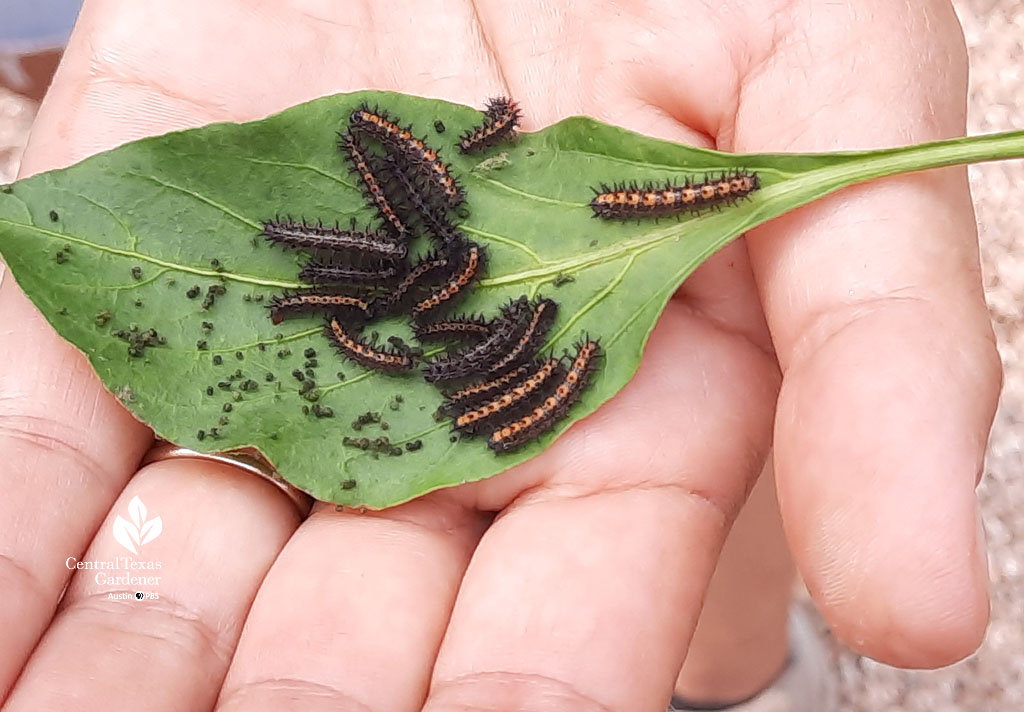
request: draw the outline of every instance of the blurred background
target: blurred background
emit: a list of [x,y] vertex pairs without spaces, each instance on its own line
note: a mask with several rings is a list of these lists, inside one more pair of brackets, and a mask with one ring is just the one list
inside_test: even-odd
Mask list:
[[[985,477],[979,489],[988,541],[992,591],[992,623],[983,647],[967,661],[939,671],[900,671],[861,657],[829,640],[843,702],[842,712],[1018,712],[1024,710],[1024,482],[1021,447],[1024,431],[1024,326],[1020,317],[1024,289],[1024,160],[971,166],[969,170],[978,219],[987,298],[1006,371],[1004,391],[991,439]],[[79,0],[0,0],[0,184],[14,179],[38,103],[44,94],[78,10]],[[971,79],[968,132],[974,134],[1024,128],[1024,4],[1019,0],[954,0],[970,51]],[[809,600],[802,596],[801,605],[810,608]]]

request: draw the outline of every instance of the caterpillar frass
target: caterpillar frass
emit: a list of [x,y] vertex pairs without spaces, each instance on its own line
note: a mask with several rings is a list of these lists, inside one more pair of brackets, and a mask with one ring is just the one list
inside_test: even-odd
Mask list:
[[415,322],[423,322],[435,313],[448,306],[457,298],[467,292],[470,285],[479,278],[485,266],[486,259],[484,248],[475,243],[466,242],[456,248],[457,255],[450,258],[449,267],[455,266],[446,283],[413,306],[411,314]]
[[278,218],[263,222],[262,234],[270,242],[288,247],[331,253],[349,252],[375,259],[396,261],[404,259],[409,251],[405,241],[396,239],[386,232],[369,230],[341,229],[338,225],[326,226],[321,223],[313,224],[304,221],[284,220]]
[[538,407],[552,390],[551,384],[562,380],[566,374],[565,370],[558,359],[548,359],[524,378],[485,403],[460,414],[455,418],[454,429],[470,435],[475,435],[499,420],[507,422],[519,417],[524,411]]
[[484,402],[494,394],[505,390],[508,385],[517,382],[526,376],[531,370],[531,364],[524,364],[503,375],[488,381],[474,383],[447,394],[446,399],[439,408],[440,413],[449,417],[453,417]]
[[316,259],[311,259],[300,270],[299,277],[302,281],[320,285],[326,284],[332,285],[358,284],[383,289],[390,285],[401,273],[402,265],[393,263],[386,263],[374,266],[354,266],[345,260],[331,259],[324,260]]
[[325,335],[342,355],[371,370],[389,373],[409,372],[415,365],[415,358],[407,349],[399,349],[394,346],[384,347],[362,340],[358,330],[345,324],[336,317],[328,317],[326,321]]
[[370,163],[370,156],[366,149],[351,132],[340,135],[339,146],[346,155],[351,163],[354,171],[360,178],[364,195],[392,233],[400,239],[407,239],[407,229],[404,223],[395,211],[382,185]]
[[407,203],[412,209],[424,228],[439,245],[448,245],[464,242],[465,238],[447,218],[447,210],[445,206],[432,204],[430,198],[431,193],[420,188],[401,164],[396,156],[390,155],[385,159],[388,174],[394,178],[401,187]]
[[591,374],[596,367],[596,362],[600,355],[600,347],[597,341],[589,338],[577,346],[577,352],[567,373],[551,395],[547,396],[542,403],[525,415],[494,430],[489,437],[488,446],[496,453],[511,452],[536,439],[552,428],[565,416],[572,405],[578,401],[589,380]]
[[272,322],[277,325],[290,316],[295,315],[326,312],[339,317],[346,323],[370,319],[369,302],[362,297],[314,289],[286,293],[272,297],[269,307]]
[[420,288],[435,286],[446,281],[451,260],[450,256],[445,252],[431,252],[413,264],[402,280],[391,290],[375,299],[371,306],[371,311],[378,316],[392,315],[404,307],[411,295]]
[[670,182],[660,188],[652,183],[603,185],[594,191],[596,195],[589,203],[596,217],[611,220],[628,220],[674,216],[733,204],[760,188],[759,176],[755,173],[740,171],[717,177],[707,177],[702,181],[688,181],[681,185],[674,185]]
[[497,97],[489,99],[485,111],[485,116],[482,124],[467,131],[460,138],[458,146],[461,153],[466,154],[478,152],[504,140],[510,139],[515,133],[522,115],[521,109],[516,102],[507,97]]
[[491,331],[491,322],[482,315],[461,315],[452,318],[420,324],[414,326],[414,337],[420,341],[444,341],[448,340],[471,341],[476,341],[487,337]]
[[464,201],[464,192],[461,186],[451,173],[450,167],[441,160],[438,152],[412,133],[412,127],[402,127],[385,112],[377,109],[371,110],[366,104],[352,112],[349,126],[380,142],[388,152],[402,157],[410,165],[414,166],[429,182],[433,189],[443,196],[448,206],[456,208]]

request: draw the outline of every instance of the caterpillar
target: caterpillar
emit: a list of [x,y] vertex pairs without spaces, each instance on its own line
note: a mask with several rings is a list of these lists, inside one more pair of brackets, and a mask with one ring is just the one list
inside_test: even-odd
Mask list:
[[491,322],[481,315],[462,315],[443,320],[414,325],[414,336],[418,341],[468,340],[478,340],[487,337],[491,330]]
[[385,112],[378,109],[371,110],[365,103],[350,115],[350,127],[378,140],[390,153],[402,156],[409,164],[414,166],[444,198],[448,205],[453,208],[458,207],[464,200],[464,192],[461,186],[451,173],[450,166],[442,161],[437,151],[426,144],[424,140],[416,137],[412,132],[412,126],[402,127]]
[[328,317],[325,329],[326,336],[342,355],[369,369],[390,373],[409,372],[415,365],[414,356],[407,350],[398,348],[393,345],[389,347],[380,347],[375,344],[362,340],[358,331],[348,326],[335,317]]
[[494,430],[489,437],[488,444],[489,448],[496,453],[511,452],[537,438],[555,426],[559,420],[563,418],[574,403],[578,401],[589,380],[590,375],[596,367],[596,361],[600,355],[600,347],[598,341],[587,338],[577,346],[577,352],[567,373],[551,395],[547,396],[542,403],[525,415]]
[[350,284],[355,283],[367,285],[373,287],[384,288],[400,275],[401,265],[386,263],[378,266],[360,267],[347,264],[344,260],[330,259],[325,260],[317,259],[311,259],[300,269],[299,278],[304,281],[314,284]]
[[500,419],[508,421],[518,416],[524,408],[531,409],[539,405],[551,390],[548,386],[552,380],[559,380],[565,377],[565,370],[558,359],[548,359],[524,378],[489,401],[458,415],[454,422],[454,429],[472,435],[477,434],[496,420]]
[[429,192],[421,189],[414,181],[395,156],[387,156],[386,161],[389,174],[394,177],[402,188],[407,201],[414,211],[425,229],[436,242],[443,245],[464,242],[465,238],[447,218],[447,211],[445,207],[431,204]]
[[363,298],[356,296],[319,290],[304,290],[273,296],[268,305],[272,322],[278,324],[291,315],[321,312],[327,312],[337,315],[343,313],[351,318],[345,321],[370,319],[369,303]]
[[523,361],[532,358],[550,329],[557,315],[557,303],[550,299],[541,299],[532,306],[531,317],[520,337],[510,350],[488,368],[488,373],[499,373]]
[[464,154],[477,152],[509,138],[514,135],[522,115],[521,110],[517,103],[508,97],[498,97],[489,99],[485,111],[485,116],[482,124],[467,131],[461,136],[458,145],[460,152]]
[[299,222],[277,218],[263,222],[262,235],[270,242],[288,247],[299,248],[333,253],[349,251],[361,255],[382,260],[402,260],[407,256],[408,248],[405,242],[394,238],[386,232],[369,230],[341,229],[338,225],[326,226],[321,223],[311,224],[303,220]]
[[[451,259],[446,252],[431,252],[423,257],[414,264],[394,289],[374,300],[372,310],[375,314],[381,316],[393,314],[405,304],[406,300],[412,291],[421,286],[432,286],[447,279],[447,273],[443,271],[448,269]],[[436,276],[439,272],[442,276],[439,280]]]
[[352,164],[354,172],[359,175],[364,195],[395,236],[403,239],[407,237],[407,229],[404,223],[395,211],[376,174],[370,163],[370,158],[366,149],[351,132],[340,135],[339,146],[346,155]]
[[732,204],[761,188],[758,174],[742,171],[716,177],[707,177],[702,181],[687,180],[683,185],[674,185],[670,182],[661,187],[652,184],[620,183],[612,186],[602,185],[600,189],[594,189],[595,195],[590,204],[596,218],[612,220],[629,220],[648,217],[664,217]]
[[544,299],[532,305],[525,295],[504,307],[500,316],[495,321],[487,338],[472,347],[434,359],[427,366],[424,372],[427,382],[442,382],[501,373],[532,357],[535,348],[530,347],[541,339],[554,318],[554,302]]
[[489,381],[478,382],[449,393],[439,409],[441,414],[453,417],[483,402],[494,393],[504,390],[509,384],[517,382],[527,375],[531,368],[530,364],[524,364],[509,372]]
[[467,242],[457,248],[460,259],[449,261],[449,268],[453,265],[457,266],[446,283],[413,306],[411,315],[415,321],[422,322],[433,313],[447,306],[459,296],[466,293],[468,287],[480,277],[486,262],[486,257],[484,249],[475,243]]

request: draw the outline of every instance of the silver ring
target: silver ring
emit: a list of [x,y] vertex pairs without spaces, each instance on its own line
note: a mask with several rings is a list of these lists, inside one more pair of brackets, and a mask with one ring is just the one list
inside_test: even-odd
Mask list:
[[189,459],[204,460],[229,465],[265,479],[276,486],[293,502],[301,518],[308,516],[314,501],[312,497],[283,479],[272,465],[256,451],[252,449],[243,449],[217,453],[205,453],[178,446],[166,441],[158,441],[146,454],[140,464],[140,468],[153,463],[174,459]]

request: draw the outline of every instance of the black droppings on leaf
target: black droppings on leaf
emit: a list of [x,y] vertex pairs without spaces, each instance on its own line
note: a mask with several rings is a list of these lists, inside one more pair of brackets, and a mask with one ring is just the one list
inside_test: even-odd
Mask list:
[[59,215],[56,210],[50,210],[49,213],[49,217],[52,222],[57,222],[59,219]]
[[143,276],[142,270],[141,266],[136,265],[130,268],[131,276],[137,281],[141,280]]
[[201,288],[197,285],[192,286],[194,287],[189,288],[186,292],[186,296],[190,299],[194,299],[198,297],[201,292]]

